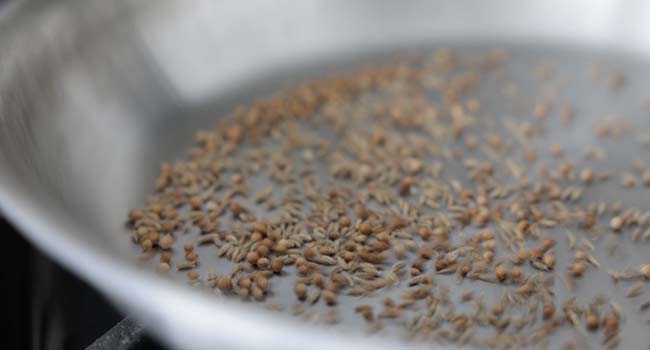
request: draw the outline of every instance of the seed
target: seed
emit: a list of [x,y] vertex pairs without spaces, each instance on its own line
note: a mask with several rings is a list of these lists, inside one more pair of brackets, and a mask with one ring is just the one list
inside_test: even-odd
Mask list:
[[423,246],[418,250],[418,254],[420,258],[427,260],[431,259],[432,255],[432,251],[430,247]]
[[586,325],[589,330],[594,331],[598,329],[600,322],[598,315],[598,314],[592,311],[593,312],[587,312],[586,315]]
[[646,279],[650,279],[650,264],[644,264],[639,267],[640,274],[641,273]]
[[356,216],[360,219],[365,220],[369,217],[369,213],[365,207],[364,205],[358,204],[355,211]]
[[625,292],[626,297],[635,297],[643,293],[644,289],[644,287],[643,283],[639,282],[639,283],[629,287]]
[[603,327],[605,331],[605,335],[609,337],[617,333],[619,328],[620,324],[619,318],[617,314],[613,312],[609,312],[604,316],[603,321]]
[[253,287],[252,290],[252,295],[255,300],[260,301],[264,300],[264,292],[261,288],[257,287]]
[[279,255],[281,255],[285,254],[288,249],[289,245],[289,241],[285,239],[282,239],[278,241],[274,247],[274,251]]
[[494,251],[496,247],[496,241],[494,240],[487,240],[482,243],[483,248],[487,250]]
[[144,217],[144,213],[142,210],[138,209],[133,209],[135,210],[131,210],[128,214],[128,218],[131,223],[135,222],[143,218]]
[[153,247],[153,242],[149,239],[145,239],[141,244],[141,246],[144,251],[148,251],[152,249]]
[[583,260],[586,259],[586,254],[582,251],[576,251],[574,255],[574,259],[577,261]]
[[170,269],[170,265],[166,262],[160,262],[157,269],[159,272],[164,273],[168,272]]
[[187,275],[190,280],[197,280],[199,278],[199,274],[198,271],[194,270],[189,270],[191,271],[188,271]]
[[556,245],[556,241],[553,239],[548,238],[544,238],[542,241],[542,247],[544,251],[546,251],[552,248]]
[[164,251],[162,252],[161,253],[161,257],[160,255],[161,262],[164,262],[169,263],[171,260],[172,256],[172,252],[168,251]]
[[544,255],[542,259],[543,264],[552,269],[554,267],[556,260],[555,255],[552,253],[549,252],[545,254]]
[[318,255],[318,253],[317,249],[313,246],[306,246],[303,251],[303,255],[306,259],[310,260],[314,258]]
[[551,155],[556,158],[558,158],[562,156],[563,152],[561,145],[557,144],[553,144],[550,148]]
[[495,235],[493,231],[489,230],[482,230],[480,234],[480,239],[484,241],[487,240],[493,240],[495,237]]
[[494,253],[491,251],[487,251],[483,253],[483,258],[487,263],[491,263],[494,257]]
[[194,248],[193,244],[189,243],[185,243],[184,245],[184,249],[186,253],[192,252]]
[[306,285],[302,283],[296,283],[294,286],[293,290],[295,294],[299,300],[304,300],[306,297],[308,289],[307,285]]
[[623,228],[624,222],[622,218],[618,216],[614,216],[610,221],[610,228],[614,231],[619,231]]
[[250,264],[255,265],[259,259],[259,255],[256,251],[252,251],[248,253],[247,252],[246,259]]
[[327,305],[332,306],[336,304],[336,294],[333,292],[329,290],[325,290],[322,295],[324,300],[325,301]]
[[495,274],[498,280],[500,281],[504,281],[508,276],[508,272],[507,268],[503,265],[498,265],[495,269]]
[[230,277],[226,276],[223,276],[218,279],[217,286],[221,291],[226,292],[232,290],[232,283]]
[[273,272],[277,274],[281,273],[283,267],[283,263],[282,261],[278,259],[274,259],[271,264],[271,268]]
[[242,288],[236,293],[239,295],[242,300],[248,300],[250,294],[250,290],[246,288]]
[[650,169],[647,169],[643,171],[642,176],[642,183],[646,186],[650,186]]
[[188,252],[186,255],[186,260],[189,261],[195,261],[199,258],[198,257],[194,252]]
[[194,195],[196,196],[192,196],[189,200],[189,203],[192,208],[192,209],[197,210],[201,208],[203,204],[203,201],[200,196]]
[[172,236],[168,234],[167,234],[163,236],[163,237],[159,239],[158,245],[159,245],[161,249],[167,250],[171,249],[174,240]]
[[361,234],[368,235],[372,233],[372,228],[370,223],[366,221],[364,221],[361,225],[359,229],[359,231]]
[[424,240],[428,240],[431,236],[432,233],[431,230],[425,227],[421,227],[417,229],[417,234]]
[[269,269],[271,263],[270,262],[268,258],[264,257],[262,257],[257,260],[256,264],[259,269],[265,270]]
[[593,182],[594,174],[593,176],[593,172],[590,168],[586,168],[582,170],[579,175],[581,181],[586,184],[590,184]]
[[586,265],[582,262],[580,261],[578,262],[574,262],[571,266],[571,273],[574,275],[572,276],[578,277],[582,276],[586,269]]
[[255,231],[251,234],[251,239],[253,242],[257,242],[262,240],[263,238],[263,236],[261,232]]
[[340,216],[339,222],[342,227],[349,227],[351,224],[351,219],[346,216],[342,216],[341,218]]
[[502,315],[504,311],[502,303],[498,302],[493,305],[492,310],[493,315],[498,316]]
[[544,321],[545,320],[547,320],[552,319],[555,313],[555,306],[553,303],[549,302],[543,305],[542,313]]
[[523,276],[523,271],[521,268],[517,267],[513,267],[511,271],[511,277],[515,280],[520,280]]
[[533,248],[531,249],[530,250],[530,259],[534,261],[538,261],[542,259],[544,252],[545,251],[541,248]]

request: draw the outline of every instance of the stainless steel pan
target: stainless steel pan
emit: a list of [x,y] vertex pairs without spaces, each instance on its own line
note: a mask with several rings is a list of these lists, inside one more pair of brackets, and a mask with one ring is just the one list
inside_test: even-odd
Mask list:
[[160,161],[181,155],[177,152],[190,144],[196,128],[212,126],[216,116],[242,102],[313,74],[317,62],[335,62],[343,57],[358,61],[370,52],[443,43],[509,42],[511,46],[544,44],[579,46],[607,52],[624,52],[646,58],[650,55],[650,3],[643,1],[455,1],[244,1],[145,1],[113,0],[51,1],[16,1],[5,10],[0,29],[0,209],[38,247],[100,289],[126,312],[142,320],[155,335],[172,345],[186,348],[245,347],[268,348],[390,346],[398,340],[366,339],[362,333],[333,334],[325,328],[303,324],[293,319],[274,316],[242,303],[203,295],[139,268],[123,226],[126,210],[141,203],[150,189]]

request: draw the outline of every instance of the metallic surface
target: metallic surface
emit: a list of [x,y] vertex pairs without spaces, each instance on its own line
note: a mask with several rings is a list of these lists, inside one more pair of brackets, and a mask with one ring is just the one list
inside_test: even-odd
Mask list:
[[[297,348],[306,343],[315,348],[368,346],[379,339],[365,340],[361,334],[335,337],[326,330],[268,314],[248,305],[202,295],[143,270],[134,263],[123,226],[126,209],[142,203],[161,160],[175,157],[189,143],[196,128],[212,126],[215,116],[234,107],[238,103],[310,74],[310,63],[359,56],[378,50],[448,42],[506,41],[513,45],[543,43],[631,53],[644,58],[650,56],[650,3],[642,1],[547,1],[541,2],[493,1],[488,8],[483,1],[260,1],[232,2],[159,0],[154,2],[92,0],[19,2],[6,12],[0,27],[0,209],[36,245],[105,292],[125,311],[140,318],[157,336],[175,346],[200,348],[237,345],[246,347]],[[382,340],[380,345],[390,347],[392,343]]]

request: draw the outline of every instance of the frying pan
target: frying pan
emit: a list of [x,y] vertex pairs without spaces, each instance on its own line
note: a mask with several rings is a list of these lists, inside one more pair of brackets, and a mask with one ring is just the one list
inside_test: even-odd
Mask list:
[[[400,339],[367,338],[362,332],[336,332],[288,317],[280,317],[245,303],[198,293],[183,285],[155,275],[136,262],[124,225],[127,210],[144,202],[161,161],[183,155],[179,151],[191,144],[195,130],[213,126],[218,116],[245,102],[347,63],[362,62],[378,53],[429,45],[475,43],[504,43],[510,47],[555,45],[565,47],[581,47],[590,52],[630,55],[644,61],[650,54],[650,3],[643,1],[587,0],[569,1],[369,1],[207,1],[52,0],[46,1],[16,1],[5,8],[0,29],[0,209],[32,243],[106,294],[121,310],[143,321],[156,337],[175,347],[192,348],[238,347],[271,348],[324,348],[395,347]],[[636,348],[647,342],[638,326],[623,345]]]

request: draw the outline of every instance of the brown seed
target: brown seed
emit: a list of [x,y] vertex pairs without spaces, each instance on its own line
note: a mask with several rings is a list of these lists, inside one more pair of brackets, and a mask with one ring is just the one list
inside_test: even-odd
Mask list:
[[430,247],[424,246],[418,250],[418,256],[423,259],[427,260],[431,259],[432,255],[432,250]]
[[203,204],[203,201],[200,196],[196,195],[191,197],[190,196],[189,203],[192,208],[192,209],[196,210],[200,209]]
[[135,222],[143,218],[144,217],[144,213],[142,210],[138,209],[133,209],[135,210],[131,210],[128,214],[128,218],[131,223]]
[[495,237],[495,235],[493,231],[491,230],[482,230],[480,234],[480,239],[485,241],[486,240],[493,240]]
[[498,302],[493,305],[492,310],[493,315],[498,316],[502,315],[504,311],[504,310],[503,306],[501,302]]
[[578,262],[574,262],[571,266],[571,273],[574,275],[572,276],[578,277],[582,276],[586,269],[586,265],[582,262],[580,261]]
[[492,239],[491,240],[487,240],[482,243],[483,248],[487,250],[494,251],[496,247],[496,241]]
[[339,218],[339,224],[343,227],[349,227],[351,225],[351,221],[349,217],[345,216],[343,216]]
[[554,268],[556,261],[555,255],[553,253],[549,252],[545,253],[542,259],[542,263],[551,269]]
[[194,247],[192,243],[185,243],[184,246],[184,251],[188,253],[193,251]]
[[647,169],[643,171],[642,176],[642,183],[646,186],[650,186],[650,169]]
[[624,220],[620,217],[618,216],[614,216],[610,221],[610,228],[614,231],[619,231],[623,228],[624,224]]
[[542,311],[543,319],[546,320],[552,319],[555,313],[555,306],[553,303],[549,302],[548,303],[544,303]]
[[365,221],[360,225],[359,230],[359,231],[361,234],[368,235],[372,233],[372,228],[371,224],[367,221]]
[[594,331],[599,327],[600,321],[597,313],[595,312],[591,311],[586,313],[586,325],[589,330]]
[[618,333],[619,328],[620,324],[619,316],[615,313],[613,312],[609,312],[604,316],[603,321],[603,326],[605,331],[605,335],[608,336],[612,336]]
[[574,259],[577,261],[580,261],[586,259],[586,254],[582,251],[576,251],[574,255]]
[[645,279],[650,279],[650,264],[644,264],[639,267],[640,274],[641,273]]
[[252,286],[252,282],[250,278],[246,277],[241,279],[238,282],[239,287],[243,288],[244,289],[248,289]]
[[273,272],[277,274],[280,273],[281,273],[283,266],[283,262],[279,259],[274,259],[271,264],[271,268]]
[[432,233],[431,230],[425,227],[421,227],[417,229],[417,234],[424,240],[428,240],[431,236]]
[[187,275],[190,280],[197,280],[199,278],[199,274],[198,271],[194,270],[189,270],[191,271],[188,271]]
[[270,268],[270,262],[268,258],[264,257],[257,259],[256,265],[259,269],[264,270],[266,270]]
[[238,292],[237,293],[243,301],[244,300],[248,300],[250,294],[250,290],[247,288],[240,288]]
[[144,251],[148,251],[152,249],[153,247],[153,242],[149,239],[145,239],[141,244],[141,246]]
[[563,152],[561,145],[557,144],[554,144],[550,146],[550,151],[552,156],[556,158],[558,158],[562,156]]
[[500,281],[504,281],[508,276],[508,272],[507,268],[503,265],[500,265],[495,268],[495,274],[498,280]]
[[186,254],[186,260],[189,261],[195,261],[199,258],[198,257],[194,252],[190,252]]
[[289,241],[285,239],[282,239],[278,241],[274,247],[274,251],[279,255],[281,255],[285,254],[289,247]]
[[337,298],[335,293],[329,290],[324,290],[322,296],[327,305],[331,306],[335,305],[337,301],[336,300]]
[[168,234],[167,234],[160,238],[158,244],[162,250],[163,249],[166,250],[171,249],[171,248],[173,244],[174,240],[172,236]]
[[544,238],[542,241],[542,248],[545,252],[546,251],[552,248],[556,245],[556,241],[553,239],[548,238]]
[[296,283],[294,286],[293,290],[295,294],[299,300],[304,300],[306,297],[308,289],[307,285],[306,285],[303,283]]
[[255,276],[255,284],[259,287],[264,291],[266,291],[268,288],[269,290],[269,280],[265,277],[260,274],[257,274],[259,275]]
[[171,260],[172,256],[172,252],[168,251],[164,251],[162,252],[161,253],[161,257],[160,255],[161,262],[164,262],[169,263]]
[[264,292],[261,288],[257,287],[253,287],[252,290],[252,295],[255,300],[260,301],[264,300]]
[[267,232],[265,223],[260,222],[256,222],[253,226],[253,231],[262,233],[263,234]]
[[252,251],[248,253],[247,252],[246,259],[250,264],[255,265],[259,259],[259,255],[256,251]]
[[487,251],[483,253],[483,258],[486,262],[491,263],[494,257],[494,253],[490,251]]
[[579,175],[581,181],[586,184],[591,184],[593,181],[594,176],[593,172],[590,168],[586,168],[582,170]]
[[541,260],[544,253],[544,250],[541,248],[533,248],[529,250],[530,259],[534,261],[538,261]]
[[165,273],[169,271],[170,269],[170,265],[166,262],[160,262],[157,269],[159,271],[157,272]]
[[226,276],[223,276],[218,279],[217,286],[221,291],[226,292],[232,290],[232,283],[230,277]]
[[264,238],[261,232],[255,231],[251,234],[251,241],[256,242],[260,241]]
[[341,287],[342,286],[338,283],[334,281],[329,283],[328,282],[325,286],[325,289],[330,291],[334,293],[338,293],[338,292]]
[[306,259],[310,260],[314,258],[318,255],[318,251],[315,247],[310,245],[311,246],[306,246],[303,250],[303,255]]
[[356,216],[360,219],[365,220],[369,217],[369,213],[365,206],[358,204],[355,211]]

